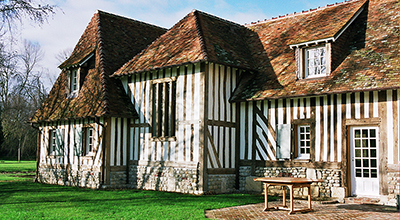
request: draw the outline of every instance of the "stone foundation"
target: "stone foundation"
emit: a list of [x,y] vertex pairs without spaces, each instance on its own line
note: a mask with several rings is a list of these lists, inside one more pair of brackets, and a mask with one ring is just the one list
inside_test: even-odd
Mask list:
[[395,206],[397,205],[397,200],[396,196],[400,194],[400,170],[399,165],[390,165],[390,167],[388,170],[387,176],[388,190],[388,195],[386,196],[381,196],[380,201],[381,204]]
[[[240,190],[243,191],[262,192],[262,183],[254,183],[253,178],[260,177],[284,177],[307,178],[315,178],[324,180],[324,182],[313,183],[311,187],[311,193],[313,197],[332,197],[332,189],[334,188],[335,192],[341,192],[341,190],[337,190],[337,188],[341,188],[341,170],[325,169],[315,169],[300,167],[257,167],[255,171],[255,176],[251,176],[251,166],[243,166],[239,168],[239,178]],[[294,197],[305,197],[308,193],[306,188],[294,188]],[[282,186],[269,187],[269,195],[282,195]],[[344,194],[339,196],[344,198]]]
[[132,188],[150,190],[166,191],[184,193],[195,194],[199,194],[198,179],[198,168],[178,168],[174,167],[154,166],[154,167],[135,165],[131,165],[129,171],[129,183]]
[[83,170],[70,170],[68,173],[66,169],[41,168],[39,167],[37,180],[42,183],[62,185],[71,186],[85,187],[90,188],[99,188],[100,184],[101,172],[97,171]]
[[235,187],[236,177],[235,179],[236,174],[209,174],[208,177],[208,192],[217,193],[228,193],[236,191]]

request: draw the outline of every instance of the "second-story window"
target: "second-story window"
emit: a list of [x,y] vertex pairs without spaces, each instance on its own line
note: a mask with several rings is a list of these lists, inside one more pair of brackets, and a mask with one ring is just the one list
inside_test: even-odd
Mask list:
[[328,75],[327,74],[327,56],[326,47],[324,46],[319,46],[321,47],[316,47],[305,49],[305,78],[324,76]]

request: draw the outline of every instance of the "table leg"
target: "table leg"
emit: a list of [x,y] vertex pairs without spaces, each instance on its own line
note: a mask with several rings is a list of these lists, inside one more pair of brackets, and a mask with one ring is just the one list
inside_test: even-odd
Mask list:
[[311,208],[311,186],[309,186],[311,185],[307,186],[308,190],[308,207],[311,211],[312,206]]
[[265,198],[265,206],[264,211],[268,210],[268,190],[269,184],[265,183],[264,184]]
[[294,211],[293,198],[293,185],[288,185],[290,193],[290,210],[289,215],[295,212],[292,211]]
[[287,207],[286,204],[286,187],[285,186],[281,186],[283,187],[283,207]]

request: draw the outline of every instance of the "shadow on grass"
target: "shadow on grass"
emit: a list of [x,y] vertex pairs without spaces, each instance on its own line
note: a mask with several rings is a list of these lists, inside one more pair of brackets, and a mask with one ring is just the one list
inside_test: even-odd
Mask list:
[[[195,206],[201,204],[207,205],[209,209],[218,208],[228,205],[239,205],[244,204],[259,203],[263,201],[262,196],[258,195],[233,194],[217,195],[209,195],[199,196],[183,194],[164,192],[137,190],[97,190],[82,188],[44,184],[25,181],[19,182],[0,182],[0,204],[47,203],[61,203],[65,202],[72,203],[76,205],[83,204],[91,204],[128,203],[140,205],[156,204],[163,206],[178,205],[182,207],[186,207]],[[16,198],[7,199],[17,194]],[[20,194],[26,195],[21,198]]]

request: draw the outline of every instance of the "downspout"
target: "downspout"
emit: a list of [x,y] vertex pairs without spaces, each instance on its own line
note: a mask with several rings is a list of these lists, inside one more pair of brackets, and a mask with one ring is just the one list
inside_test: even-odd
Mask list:
[[41,129],[40,131],[39,127],[35,127],[33,122],[32,124],[31,122],[31,127],[32,127],[37,130],[38,130],[37,141],[37,148],[36,163],[37,163],[36,166],[36,171],[35,182],[38,182],[38,176],[39,170],[38,172],[39,166],[40,156],[40,152],[41,146],[40,148],[41,142],[40,144],[41,137],[40,139],[41,133]]

